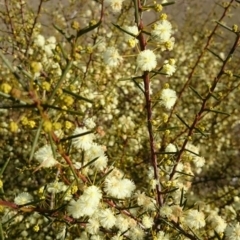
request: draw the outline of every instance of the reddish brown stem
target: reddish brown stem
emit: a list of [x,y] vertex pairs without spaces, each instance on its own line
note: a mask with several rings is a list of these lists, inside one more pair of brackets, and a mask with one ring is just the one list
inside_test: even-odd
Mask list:
[[[157,200],[158,204],[161,206],[163,203],[163,201],[161,193],[161,186],[160,186],[158,170],[157,163],[157,157],[155,149],[154,137],[152,125],[152,105],[150,93],[150,81],[149,72],[147,71],[146,70],[142,76],[144,83],[144,92],[146,105],[147,117],[147,126],[149,135],[150,153],[150,162],[153,167],[154,171],[154,177],[157,182],[156,186]],[[141,51],[144,51],[146,48],[146,40],[142,31],[144,27],[144,25],[142,20],[140,17],[139,22],[138,22],[137,18],[135,21],[137,22],[139,31],[140,33],[138,37],[139,42]],[[140,14],[138,15],[141,15],[141,8],[142,8],[140,0],[138,0],[138,10]]]

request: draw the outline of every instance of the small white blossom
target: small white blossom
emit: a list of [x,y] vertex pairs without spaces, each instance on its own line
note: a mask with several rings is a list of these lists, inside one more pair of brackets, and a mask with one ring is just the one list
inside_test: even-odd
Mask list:
[[114,236],[110,239],[113,240],[123,240],[123,236],[120,236],[119,234]]
[[34,157],[39,161],[40,165],[39,167],[42,167],[47,168],[52,167],[58,163],[55,159],[53,155],[51,146],[50,145],[46,145],[41,148],[36,152],[35,151]]
[[212,229],[218,233],[223,233],[226,228],[227,225],[225,220],[219,216],[215,213],[216,214],[210,214],[212,215],[208,216],[207,220],[209,223]]
[[115,167],[109,175],[109,177],[115,177],[120,180],[121,179],[124,177],[124,173],[122,171]]
[[119,55],[118,50],[114,47],[108,47],[104,53],[103,54],[103,60],[105,64],[109,67],[117,67],[123,60],[123,58]]
[[195,172],[199,173],[201,172],[201,168],[203,167],[205,163],[205,159],[203,157],[199,156],[199,148],[190,143],[188,143],[187,142],[186,149],[190,151],[187,151],[189,156],[191,157],[192,161],[192,162],[196,168]]
[[90,218],[92,219],[89,219],[87,224],[86,227],[86,231],[91,234],[98,234],[99,230],[100,224],[98,220],[94,218]]
[[60,239],[61,240],[65,238],[66,232],[66,225],[65,225],[61,227],[60,230],[56,236],[56,239]]
[[151,198],[147,196],[146,196],[144,192],[142,193],[138,191],[135,194],[136,200],[137,198],[137,203],[138,205],[143,207],[146,210],[155,210],[156,200]]
[[120,12],[122,8],[122,4],[124,0],[105,0],[104,3],[108,6],[110,6],[113,12]]
[[113,197],[122,199],[127,198],[131,196],[136,187],[134,183],[131,180],[127,179],[118,179],[115,177],[107,177],[105,180],[105,186],[104,190],[105,190],[107,194]]
[[56,40],[55,36],[53,36],[49,37],[46,41],[48,44],[52,44],[52,47],[55,48],[56,44]]
[[29,203],[33,201],[33,196],[27,192],[22,192],[24,193],[17,194],[19,195],[14,198],[14,203],[18,205],[23,205]]
[[152,50],[146,50],[142,51],[138,54],[136,62],[139,69],[143,71],[150,71],[154,69],[157,65],[157,63],[156,56]]
[[51,184],[50,182],[47,186],[47,191],[50,193],[58,193],[63,192],[67,190],[67,186],[62,182],[52,182]]
[[164,204],[160,209],[160,213],[162,217],[165,217],[170,218],[170,217],[172,214],[172,208],[166,204]]
[[[124,35],[125,41],[129,43],[132,46],[130,47],[134,47],[138,42],[138,39],[135,39],[137,38],[129,34],[125,33]],[[125,30],[130,33],[131,33],[136,36],[138,35],[138,30],[137,26],[124,26],[124,30]]]
[[175,91],[171,89],[163,89],[161,93],[161,96],[160,97],[162,105],[169,110],[173,107],[177,99],[177,96]]
[[175,62],[175,60],[173,64],[171,61],[166,60],[165,62],[164,60],[163,71],[163,72],[169,76],[170,76],[174,75],[172,74],[175,73],[176,69]]
[[45,40],[44,36],[41,35],[37,35],[34,40],[34,44],[39,47],[43,47],[45,44]]
[[95,139],[95,135],[93,133],[89,133],[85,134],[84,133],[88,132],[89,130],[85,127],[83,127],[81,128],[78,127],[74,130],[73,135],[84,134],[81,136],[77,137],[76,137],[72,139],[73,146],[79,149],[86,150],[90,149],[93,144],[94,144],[93,141]]
[[170,143],[169,143],[165,149],[165,152],[171,152],[172,153],[177,152],[177,148],[174,144]]
[[91,118],[89,118],[85,120],[84,123],[87,128],[92,129],[96,126],[96,125],[93,119]]
[[142,224],[143,224],[145,228],[151,228],[152,227],[154,223],[153,218],[150,217],[146,215],[144,215],[142,219]]
[[230,225],[227,227],[225,233],[226,231],[226,239],[229,240],[240,240],[240,226],[239,221],[238,223],[234,225]]
[[191,209],[185,212],[183,218],[182,216],[182,221],[185,226],[192,229],[199,229],[205,226],[205,217],[203,213],[204,212],[200,212],[197,210]]
[[139,227],[138,226],[134,228],[131,228],[130,232],[129,230],[129,235],[130,239],[139,240],[143,240],[145,236],[145,234],[143,230]]
[[98,187],[94,186],[91,186],[87,188],[77,201],[73,200],[71,200],[70,204],[67,209],[68,213],[74,217],[72,218],[78,218],[82,216],[90,216],[94,214],[94,213],[97,209],[100,201],[102,197],[102,195],[101,191]]
[[109,209],[103,209],[105,210],[101,210],[99,214],[99,219],[102,227],[107,228],[105,229],[109,229],[111,228],[115,225],[116,221],[116,217],[115,217],[113,212]]
[[106,168],[108,160],[107,156],[106,156],[104,151],[104,147],[96,144],[93,144],[91,148],[86,151],[86,159],[88,162],[93,160],[96,159],[92,164],[96,170],[101,171],[105,168]]
[[156,240],[170,240],[169,234],[164,233],[166,232],[160,231],[157,233]]
[[116,221],[115,225],[121,232],[125,232],[129,227],[129,221],[127,217],[120,214],[116,216]]
[[[101,233],[97,234],[99,235],[92,235],[90,239],[91,240],[105,240],[105,238],[103,234]],[[83,239],[81,238],[81,240],[85,240]],[[90,238],[86,239],[89,240],[89,239]]]
[[154,24],[154,25],[153,29],[151,33],[152,37],[160,43],[163,43],[169,41],[171,37],[172,31],[172,27],[171,23],[167,20],[161,20]]
[[197,157],[197,156],[193,158],[193,162],[196,167],[196,168],[200,168],[204,166],[205,162],[205,159],[202,157]]

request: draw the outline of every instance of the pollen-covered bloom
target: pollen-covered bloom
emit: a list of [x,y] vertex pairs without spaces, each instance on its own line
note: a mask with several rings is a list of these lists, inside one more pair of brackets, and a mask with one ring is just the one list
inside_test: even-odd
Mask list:
[[94,213],[97,209],[100,201],[102,197],[102,195],[101,191],[98,187],[94,186],[91,186],[87,188],[77,201],[73,200],[71,200],[70,204],[67,209],[68,213],[74,218],[78,218],[84,216],[90,216],[94,214]]
[[93,141],[95,139],[95,135],[92,133],[86,133],[90,131],[85,127],[83,127],[81,128],[78,127],[74,130],[73,135],[83,134],[80,136],[74,137],[72,141],[74,147],[78,148],[79,149],[86,150],[90,149],[93,144],[94,144]]
[[145,226],[143,227],[150,228],[152,227],[154,223],[153,218],[150,217],[146,215],[144,215],[142,219],[142,224]]
[[19,194],[14,198],[14,203],[18,205],[23,205],[33,201],[33,196],[27,192],[23,192]]
[[154,24],[153,26],[153,30],[151,32],[152,37],[160,43],[163,43],[169,41],[171,37],[172,31],[172,27],[171,23],[167,20],[161,20]]
[[114,47],[108,47],[104,53],[103,54],[103,60],[105,64],[109,67],[117,67],[123,60],[123,58],[119,55],[118,50]]
[[140,227],[136,226],[137,227],[131,228],[130,232],[129,230],[129,235],[130,239],[138,240],[142,240],[145,239],[145,233]]
[[201,171],[202,166],[203,167],[205,163],[205,159],[203,157],[199,156],[199,148],[190,143],[187,143],[186,148],[188,150],[188,154],[191,158],[192,162],[194,165],[196,169],[194,170],[198,173],[202,172]]
[[39,161],[41,167],[47,168],[52,167],[58,163],[55,159],[53,155],[51,146],[49,145],[45,145],[37,151],[34,155],[35,159]]
[[99,231],[100,224],[98,220],[99,219],[92,218],[90,219],[89,219],[87,224],[86,227],[86,231],[91,234],[97,234]]
[[169,110],[173,107],[177,99],[177,96],[175,91],[171,89],[163,89],[161,93],[160,100],[161,98],[161,102],[164,107]]
[[212,229],[218,233],[223,233],[226,228],[227,224],[225,220],[215,213],[208,216],[207,220]]
[[110,6],[113,12],[120,12],[122,8],[122,4],[124,0],[105,0],[104,3],[108,6]]
[[109,229],[113,227],[115,225],[116,221],[116,216],[115,218],[113,211],[112,213],[111,209],[104,209],[103,211],[102,209],[98,215],[100,222],[101,226],[107,229]]
[[129,220],[127,217],[121,214],[118,214],[116,217],[116,221],[115,226],[122,232],[123,232],[127,231],[130,225]]
[[237,224],[233,225],[229,225],[226,229],[225,234],[226,232],[226,239],[229,240],[240,240],[240,226],[239,221]]
[[170,218],[172,214],[172,208],[166,204],[164,204],[160,209],[160,213],[162,217]]
[[34,44],[39,47],[43,47],[45,44],[45,40],[44,36],[41,35],[37,35],[34,40]]
[[123,179],[119,179],[115,177],[110,177],[112,176],[105,178],[105,186],[104,190],[105,190],[107,194],[113,197],[122,199],[127,198],[131,196],[136,187],[134,183],[130,180],[125,178]]
[[68,187],[62,182],[56,182],[58,181],[50,183],[47,185],[47,191],[50,193],[57,193],[64,192],[66,191]]
[[169,59],[171,60],[165,60],[164,63],[163,68],[163,72],[169,76],[172,76],[175,72],[176,71],[175,60],[173,59]]
[[[138,40],[136,39],[137,38],[127,33],[125,33],[124,38],[126,42],[128,42],[131,47],[135,47],[135,46],[138,42]],[[136,36],[138,35],[138,30],[137,26],[125,26],[124,29],[125,30],[130,33]]]
[[145,71],[150,71],[154,69],[157,65],[157,63],[156,56],[152,50],[146,50],[142,51],[138,54],[136,62],[137,62],[137,66],[140,70]]
[[177,152],[177,148],[174,144],[170,143],[166,146],[165,151],[165,152],[172,153],[173,153]]
[[144,209],[148,211],[151,210],[151,211],[155,210],[156,203],[155,199],[149,198],[151,197],[146,196],[144,192],[143,193],[139,192],[136,192],[135,196],[137,201],[137,203],[138,205],[143,207]]
[[192,229],[199,229],[205,226],[205,217],[203,213],[198,211],[198,210],[191,209],[187,211],[186,211],[183,216],[182,218],[182,222],[185,227]]
[[85,126],[90,129],[94,129],[92,128],[96,127],[96,125],[93,119],[94,118],[87,118],[84,122]]
[[93,160],[95,160],[92,164],[96,170],[100,171],[106,168],[108,160],[107,156],[106,156],[104,151],[104,147],[99,145],[95,143],[95,144],[92,145],[91,148],[86,151],[86,160],[89,162]]
[[170,237],[168,233],[167,235],[164,231],[160,231],[157,233],[156,240],[170,240]]
[[52,56],[53,52],[53,51],[56,47],[56,38],[53,36],[49,37],[46,41],[46,43],[44,47],[44,50],[48,57],[49,55],[49,57]]

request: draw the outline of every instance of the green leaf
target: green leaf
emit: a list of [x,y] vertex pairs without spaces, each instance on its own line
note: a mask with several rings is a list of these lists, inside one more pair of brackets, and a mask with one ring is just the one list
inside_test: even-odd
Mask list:
[[199,154],[192,151],[186,148],[183,150],[191,153],[199,157],[200,155]]
[[180,203],[180,207],[184,206],[183,205],[184,195],[184,189],[182,187],[181,192]]
[[71,68],[73,61],[73,60],[69,61],[68,61],[67,65],[62,74],[60,78],[52,92],[51,96],[49,97],[48,102],[51,102],[53,99],[57,91],[61,86],[62,83],[66,76],[68,72]]
[[75,98],[79,100],[83,100],[90,103],[94,103],[95,102],[91,100],[81,96],[66,89],[63,89],[63,92],[75,97]]
[[195,127],[194,128],[195,130],[205,137],[206,137],[208,136],[199,129]]
[[69,41],[75,36],[68,36],[67,33],[64,32],[61,28],[54,24],[53,23],[53,27],[60,33]]
[[189,176],[194,178],[196,176],[183,172],[177,171],[175,172],[183,175]]
[[102,21],[100,20],[98,23],[89,27],[84,27],[86,28],[80,29],[77,33],[77,38],[88,32],[92,31],[93,30],[99,26],[100,26],[100,25]]
[[206,49],[213,54],[215,56],[221,61],[223,61],[223,60],[219,55],[208,48]]
[[3,166],[0,171],[0,178],[2,178],[2,176],[10,160],[10,156],[5,162]]
[[235,33],[232,28],[229,27],[225,25],[218,21],[215,22],[224,28],[234,33]]
[[82,116],[83,114],[84,113],[80,113],[80,112],[67,109],[63,109],[59,107],[53,105],[47,104],[42,104],[40,105],[46,108],[49,108],[57,110],[64,112],[66,112],[74,115],[78,115]]
[[99,157],[97,157],[92,160],[88,162],[88,163],[81,167],[81,169],[82,169],[90,165],[96,161],[97,161]]
[[143,94],[146,92],[144,90],[139,83],[134,79],[132,79],[133,81]]
[[191,86],[189,84],[189,88],[196,94],[199,99],[203,100],[203,97],[196,91],[198,90],[196,90]]
[[36,133],[32,146],[29,159],[29,163],[33,158],[36,147],[40,134],[40,133],[42,129],[43,121],[44,121],[42,118],[39,124],[39,126]]
[[170,5],[175,4],[175,1],[171,1],[173,2],[169,2],[161,4],[163,7]]
[[177,118],[189,129],[190,129],[189,125],[177,114],[176,113]]
[[74,135],[61,139],[60,142],[67,141],[67,140],[79,137],[89,134],[95,132],[93,131],[86,131],[86,132],[79,134]]
[[113,23],[112,23],[116,28],[125,33],[134,37],[135,39],[137,36],[130,32],[129,32],[118,25]]
[[225,115],[230,116],[231,114],[224,112],[212,109],[205,109],[205,111],[207,111],[221,114]]
[[239,78],[240,78],[240,75],[234,74],[233,75],[234,77]]

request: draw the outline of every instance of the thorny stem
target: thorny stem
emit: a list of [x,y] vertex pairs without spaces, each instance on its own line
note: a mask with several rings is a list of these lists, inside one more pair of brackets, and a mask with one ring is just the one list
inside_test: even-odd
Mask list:
[[[173,109],[175,108],[181,98],[184,91],[187,87],[189,84],[196,69],[205,52],[209,46],[214,35],[219,25],[217,23],[216,25],[209,36],[208,35],[208,39],[201,53],[198,57],[198,58],[191,71],[189,74],[188,78],[186,82],[183,87],[179,93],[178,98],[178,100],[175,105]],[[227,12],[234,0],[231,0],[227,7],[225,8],[223,13],[219,20],[217,21],[221,22],[224,17],[225,17]],[[169,122],[171,117],[173,113],[173,111],[172,111],[169,117],[168,121]]]
[[[183,93],[188,86],[189,86],[190,82],[192,79],[194,73],[197,67],[205,52],[209,46],[213,37],[215,33],[218,28],[219,25],[217,23],[216,25],[209,36],[208,35],[208,39],[203,49],[197,59],[197,60],[192,68],[191,72],[189,73],[188,78],[180,92],[179,92],[177,101],[173,107],[172,111],[171,111],[168,119],[167,124],[170,122],[172,115],[173,117],[174,110],[176,107],[178,103],[179,103]],[[228,10],[231,6],[231,5],[234,1],[235,0],[231,0],[228,5],[228,6],[224,8],[224,11],[222,15],[218,21],[221,22],[226,15],[226,14]],[[162,143],[166,142],[163,140],[166,138],[166,134],[165,136],[164,134]]]
[[202,117],[202,114],[207,111],[206,109],[206,105],[208,100],[211,96],[215,89],[217,85],[220,80],[221,76],[224,74],[224,70],[230,58],[236,50],[239,43],[240,38],[240,34],[238,33],[236,36],[235,42],[229,52],[228,56],[225,61],[224,60],[221,68],[218,74],[215,78],[211,87],[209,90],[209,92],[205,98],[204,98],[200,109],[198,113],[197,113],[193,122],[189,129],[187,136],[179,153],[177,157],[176,162],[170,175],[170,180],[172,179],[176,171],[177,166],[181,159],[181,157],[183,153],[189,139],[192,135],[197,124]]
[[[144,92],[146,104],[147,118],[147,126],[149,135],[150,151],[150,161],[154,169],[154,177],[157,183],[156,185],[157,201],[160,206],[162,206],[163,202],[162,196],[161,193],[161,186],[160,186],[158,170],[157,165],[157,157],[155,149],[154,136],[153,137],[152,118],[152,105],[150,93],[150,81],[149,72],[145,71],[142,77],[144,82]],[[142,31],[144,27],[143,22],[141,17],[139,17],[141,12],[142,8],[140,0],[134,0],[135,8],[135,17],[136,17],[135,21],[138,25],[138,29],[140,33],[138,37],[139,42],[141,51],[145,50],[146,48],[146,40]]]
[[[5,2],[5,6],[7,13],[7,14],[9,18],[10,24],[9,23],[11,30],[11,32],[15,38],[15,33],[13,24],[12,19],[10,16],[10,13],[8,4],[7,0],[3,1]],[[7,27],[7,24],[6,25]]]
[[[89,58],[89,59],[86,65],[86,69],[84,73],[83,80],[85,80],[87,76],[87,74],[89,70],[90,65],[93,59],[93,53],[90,53]],[[104,7],[102,3],[101,8],[100,17],[100,21],[103,21],[104,15]],[[93,42],[93,46],[95,45],[97,41],[97,37],[94,37]],[[99,27],[97,30],[97,33],[99,33],[100,29]],[[99,34],[95,35],[98,36],[98,35]]]
[[[28,44],[27,42],[26,52],[24,53],[28,54],[28,50],[30,46],[32,39],[31,40],[33,33],[34,29],[40,14],[43,2],[43,0],[40,0],[40,2],[38,8],[36,18],[35,16],[34,21],[32,27],[30,31],[31,31],[29,37]],[[27,60],[27,57],[26,58]]]

